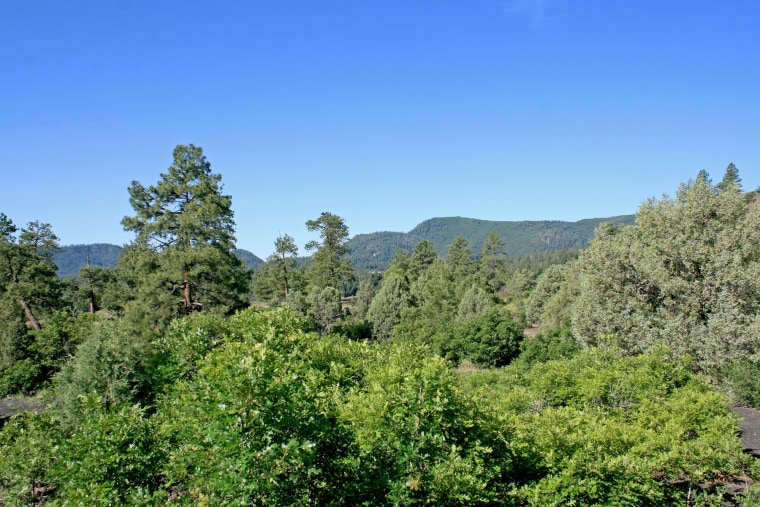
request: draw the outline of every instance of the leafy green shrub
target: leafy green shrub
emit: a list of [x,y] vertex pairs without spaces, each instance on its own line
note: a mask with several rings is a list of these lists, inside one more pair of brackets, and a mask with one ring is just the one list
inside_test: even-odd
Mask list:
[[731,400],[735,404],[743,406],[760,407],[760,363],[746,359],[742,359],[734,362],[723,368],[720,375],[721,388]]
[[[309,322],[285,307],[266,311],[246,310],[226,319],[197,316],[172,324],[163,349],[175,372],[147,409],[135,403],[153,380],[146,352],[118,323],[97,324],[65,371],[69,376],[62,408],[37,415],[14,416],[0,432],[0,504],[25,505],[48,502],[54,505],[608,505],[719,505],[725,500],[719,487],[727,481],[760,477],[760,466],[743,453],[735,420],[724,399],[693,373],[691,362],[662,347],[641,356],[627,356],[614,347],[586,349],[571,357],[540,362],[516,361],[504,368],[456,370],[422,344],[358,342],[308,331]],[[744,495],[749,505],[756,500],[756,489]],[[188,355],[186,363],[173,355]]]
[[95,317],[87,315],[74,319],[66,311],[60,311],[52,314],[41,330],[24,330],[24,357],[11,361],[7,361],[8,366],[0,373],[0,397],[12,394],[31,394],[49,385],[51,379],[70,355],[74,353],[76,347],[89,332]]
[[457,377],[442,358],[429,356],[424,348],[410,344],[374,347],[365,360],[366,375],[361,383],[351,389],[340,409],[340,421],[350,427],[359,450],[357,475],[362,478],[363,505],[488,505],[497,501],[511,470],[510,458],[497,432],[491,433],[493,426],[458,386]]
[[354,358],[365,345],[347,342],[336,337],[321,337],[296,330],[304,322],[286,308],[268,312],[243,311],[230,320],[231,335],[241,339],[222,344],[199,362],[198,372],[191,380],[177,383],[158,407],[156,415],[167,438],[166,449],[169,458],[164,473],[168,484],[186,502],[204,502],[216,505],[237,502],[274,505],[345,504],[353,496],[354,475],[346,473],[345,459],[349,461],[350,440],[346,429],[337,423],[334,397],[341,384],[355,382]]
[[228,327],[231,340],[242,341],[260,342],[270,336],[281,336],[300,331],[306,332],[317,330],[310,320],[299,315],[296,310],[286,306],[267,310],[260,310],[256,308],[249,308],[239,312],[228,319]]
[[92,394],[83,401],[83,416],[70,437],[61,441],[50,469],[49,479],[55,489],[56,497],[65,505],[121,505],[150,497],[162,484],[161,470],[165,457],[154,423],[147,417],[144,409],[137,405],[128,404],[106,407],[102,405],[96,396]]
[[69,423],[74,422],[83,415],[82,401],[91,395],[96,395],[105,407],[128,402],[147,400],[152,396],[154,379],[150,367],[154,351],[151,345],[144,338],[130,335],[119,321],[102,321],[93,326],[92,333],[78,348],[76,354],[61,370],[55,379],[55,393],[60,402],[59,407],[62,418]]
[[494,309],[483,314],[454,324],[450,328],[440,329],[432,336],[432,350],[457,364],[464,360],[468,360],[481,367],[499,367],[508,364],[517,355],[522,337],[522,329],[512,318],[510,312],[501,312]]
[[43,384],[44,373],[41,365],[32,358],[25,358],[15,362],[9,367],[3,370],[0,375],[0,397],[18,393],[21,394],[28,394],[32,393]]
[[0,432],[0,505],[10,506],[20,506],[35,505],[41,502],[53,492],[50,482],[49,470],[53,462],[54,449],[62,441],[62,435],[58,426],[48,414],[38,414],[26,413],[11,417]]
[[530,365],[560,359],[570,358],[580,352],[580,347],[572,336],[570,329],[567,327],[562,327],[545,332],[540,333],[534,337],[524,339],[520,344],[520,352],[517,361]]
[[508,495],[519,505],[684,505],[700,496],[705,505],[721,504],[721,491],[703,491],[700,485],[724,481],[727,477],[746,475],[749,461],[736,435],[736,418],[729,412],[725,400],[692,374],[689,360],[671,361],[669,350],[661,348],[650,354],[630,358],[610,349],[587,349],[571,359],[550,361],[529,367],[518,362],[501,371],[467,373],[462,379],[485,406],[493,406],[493,411],[512,412],[514,416],[503,419],[515,429],[509,444],[515,455],[517,474],[513,478],[515,487]]
[[228,339],[228,320],[221,315],[210,313],[199,313],[176,319],[170,323],[166,332],[156,340],[155,344],[159,355],[157,359],[157,368],[164,383],[192,377],[197,372],[197,363],[202,359],[212,350]]

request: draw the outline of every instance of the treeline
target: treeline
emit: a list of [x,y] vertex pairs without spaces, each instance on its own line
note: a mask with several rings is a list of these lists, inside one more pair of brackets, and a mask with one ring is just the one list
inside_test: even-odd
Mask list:
[[[41,414],[13,417],[0,433],[0,505],[54,504],[479,505],[712,505],[728,499],[724,484],[760,478],[759,466],[742,453],[727,400],[759,406],[760,378],[760,211],[749,203],[733,164],[717,185],[703,172],[668,198],[647,201],[638,211],[636,225],[603,224],[588,248],[509,258],[498,234],[491,230],[477,252],[459,235],[442,258],[431,241],[418,241],[411,252],[399,248],[385,272],[357,272],[347,258],[348,228],[342,218],[327,211],[304,224],[319,237],[305,246],[310,255],[304,263],[292,236],[276,237],[268,262],[251,271],[236,255],[232,203],[199,147],[177,146],[173,164],[154,186],[133,182],[128,192],[134,213],[121,222],[136,238],[121,251],[117,268],[85,267],[74,280],[60,280],[53,259],[57,241],[49,224],[32,223],[20,230],[4,215],[0,215],[0,386],[1,394],[46,392],[53,406]],[[524,327],[539,327],[539,336],[525,338]],[[745,502],[755,499],[756,489],[745,489]]]

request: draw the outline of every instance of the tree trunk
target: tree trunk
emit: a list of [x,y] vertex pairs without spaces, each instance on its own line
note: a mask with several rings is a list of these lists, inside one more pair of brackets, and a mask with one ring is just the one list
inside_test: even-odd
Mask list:
[[19,303],[23,309],[26,316],[28,320],[30,325],[36,330],[40,330],[41,327],[38,321],[33,314],[26,301],[23,297],[19,297]]
[[94,315],[98,308],[95,302],[95,296],[94,292],[92,288],[92,277],[90,261],[90,254],[88,250],[87,255],[88,282],[89,289],[88,293],[89,303],[89,313]]
[[283,253],[283,270],[285,299],[287,300],[289,296],[289,289],[288,278],[287,267],[285,263],[285,257]]
[[189,272],[189,267],[185,265],[183,268],[184,280],[184,303],[185,313],[189,314],[192,309],[190,295]]

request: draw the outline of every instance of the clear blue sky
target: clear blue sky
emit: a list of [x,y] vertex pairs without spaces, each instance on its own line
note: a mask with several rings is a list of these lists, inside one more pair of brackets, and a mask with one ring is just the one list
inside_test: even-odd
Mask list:
[[124,244],[134,237],[121,229],[121,218],[130,213],[127,189],[133,179],[150,186],[168,169],[175,144],[200,145],[233,199],[239,246],[264,257],[272,252],[275,237],[288,233],[302,245],[311,238],[303,224],[326,210],[344,217],[352,235],[382,230],[407,231],[428,217],[461,216],[492,220],[570,220],[633,213],[645,199],[673,192],[703,168],[717,181],[730,161],[737,165],[746,190],[760,185],[760,1],[655,0],[254,0],[244,1],[140,0],[7,0],[0,15],[0,209],[19,225],[35,220],[51,223],[62,244],[102,242]]

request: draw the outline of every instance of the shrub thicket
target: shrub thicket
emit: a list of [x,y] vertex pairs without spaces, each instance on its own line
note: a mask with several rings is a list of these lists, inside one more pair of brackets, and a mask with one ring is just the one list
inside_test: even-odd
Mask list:
[[[688,360],[673,361],[667,348],[631,358],[611,347],[587,349],[570,358],[542,361],[518,361],[505,368],[456,372],[449,363],[421,344],[353,342],[340,335],[323,336],[308,330],[310,323],[286,308],[266,311],[247,310],[229,318],[194,316],[170,325],[164,340],[143,350],[116,322],[103,324],[82,345],[77,357],[62,373],[58,385],[64,407],[74,407],[75,418],[60,410],[13,418],[0,433],[0,504],[25,505],[46,501],[54,505],[547,505],[713,505],[724,500],[718,485],[734,477],[757,476],[736,435],[736,420],[727,409],[726,401],[692,373]],[[164,358],[166,367],[158,371],[145,355]],[[146,384],[155,390],[151,396],[139,395]]]

